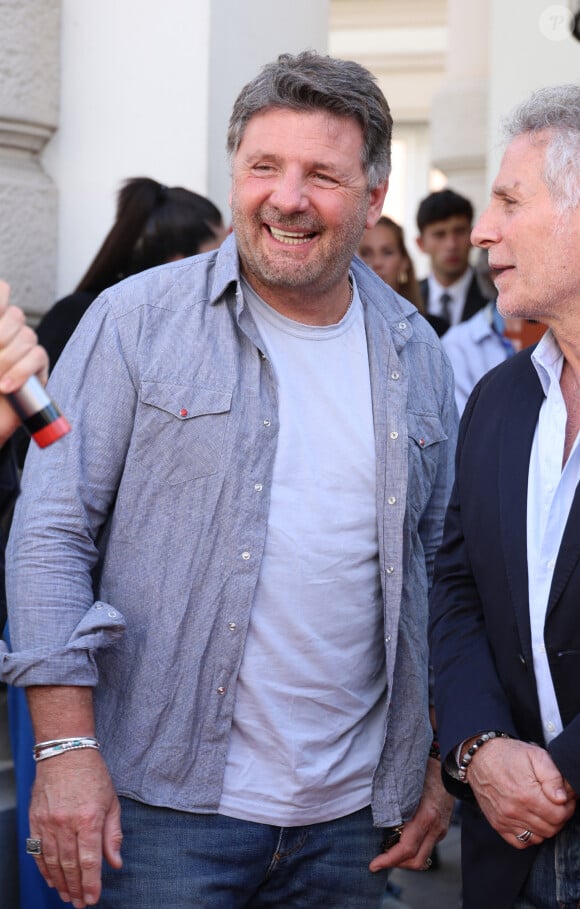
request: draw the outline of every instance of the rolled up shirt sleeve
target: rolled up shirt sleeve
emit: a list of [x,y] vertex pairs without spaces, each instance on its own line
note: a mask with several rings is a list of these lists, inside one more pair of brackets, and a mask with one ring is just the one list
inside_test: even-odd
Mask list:
[[93,686],[97,683],[98,675],[95,659],[96,652],[113,644],[124,633],[125,623],[123,616],[108,604],[97,601],[83,617],[66,642],[57,649],[48,641],[45,651],[39,647],[31,651],[23,650],[16,653],[10,653],[5,642],[0,642],[0,674],[7,683],[17,686],[40,684],[74,685]]

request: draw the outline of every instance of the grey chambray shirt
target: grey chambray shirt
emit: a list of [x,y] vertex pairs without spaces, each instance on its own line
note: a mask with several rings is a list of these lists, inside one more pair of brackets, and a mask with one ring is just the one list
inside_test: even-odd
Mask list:
[[[163,266],[115,285],[92,304],[51,376],[50,392],[72,424],[72,433],[43,451],[30,449],[7,552],[9,617],[13,652],[0,655],[3,679],[15,685],[94,685],[97,736],[118,793],[149,803],[187,811],[214,812],[219,803],[238,673],[265,541],[278,423],[276,380],[250,313],[243,304],[235,238],[231,235],[218,251]],[[433,331],[410,303],[395,294],[356,258],[351,266],[365,311],[376,440],[378,525],[387,675],[386,740],[373,783],[373,812],[376,825],[392,825],[412,816],[420,798],[430,740],[427,686],[427,592],[452,477],[457,422],[451,368]]]

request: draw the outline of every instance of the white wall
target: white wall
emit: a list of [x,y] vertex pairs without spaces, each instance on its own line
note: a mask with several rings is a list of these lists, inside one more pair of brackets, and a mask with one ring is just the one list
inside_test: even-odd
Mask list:
[[210,147],[208,193],[222,211],[224,218],[229,218],[229,171],[225,150],[227,126],[233,104],[241,88],[255,76],[261,66],[273,60],[282,52],[297,53],[306,49],[314,49],[321,53],[327,53],[329,23],[329,0],[293,0],[284,3],[262,0],[212,0],[211,6],[209,104],[209,141]]
[[59,240],[57,296],[71,291],[94,256],[113,220],[116,193],[123,178],[148,175],[168,184],[184,184],[203,193],[206,183],[207,165],[205,144],[198,139],[207,132],[207,105],[209,0],[165,0],[164,4],[149,0],[62,0],[61,64],[62,68],[60,125],[57,133],[44,152],[43,163],[59,189]]

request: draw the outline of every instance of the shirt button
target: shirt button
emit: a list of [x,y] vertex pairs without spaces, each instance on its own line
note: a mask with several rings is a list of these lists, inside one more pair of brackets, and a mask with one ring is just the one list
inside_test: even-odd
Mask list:
[[228,628],[230,631],[234,631],[236,628],[237,627],[235,622],[232,622],[228,623]]
[[265,427],[269,427],[271,425],[271,421],[269,420],[265,420],[264,419],[263,424]]
[[223,686],[219,686],[217,689],[217,693],[221,696],[223,696],[226,692],[226,688]]
[[546,730],[549,732],[553,732],[555,728],[554,724],[550,721],[549,720],[546,724]]
[[262,491],[263,487],[264,486],[260,483],[256,483],[254,487],[255,490],[258,491]]
[[111,618],[115,618],[117,617],[117,613],[115,611],[111,610],[106,614]]
[[244,560],[249,560],[250,558],[250,552],[246,551],[245,551],[241,553],[243,561]]
[[392,575],[393,574],[395,570],[394,566],[389,566],[386,568],[386,572],[388,575]]
[[553,569],[555,565],[555,561],[556,560],[552,559],[548,561],[547,566],[549,569]]
[[398,433],[397,431],[393,431],[390,433],[390,437],[392,440],[396,440],[397,439],[399,434]]
[[407,328],[407,323],[405,322],[401,322],[398,324],[398,328],[403,331],[404,330]]
[[400,374],[396,371],[395,371],[391,374],[391,378],[396,381],[397,380],[400,378]]
[[385,641],[387,644],[390,643],[391,639],[391,635],[389,634],[388,633],[385,637]]
[[387,501],[389,505],[393,505],[396,503],[396,499],[394,496],[390,496]]

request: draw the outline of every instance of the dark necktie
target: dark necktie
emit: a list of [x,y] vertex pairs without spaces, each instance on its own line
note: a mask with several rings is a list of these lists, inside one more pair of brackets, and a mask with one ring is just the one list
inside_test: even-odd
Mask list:
[[443,318],[451,325],[451,319],[450,304],[453,298],[449,293],[445,292],[440,297],[441,310]]

